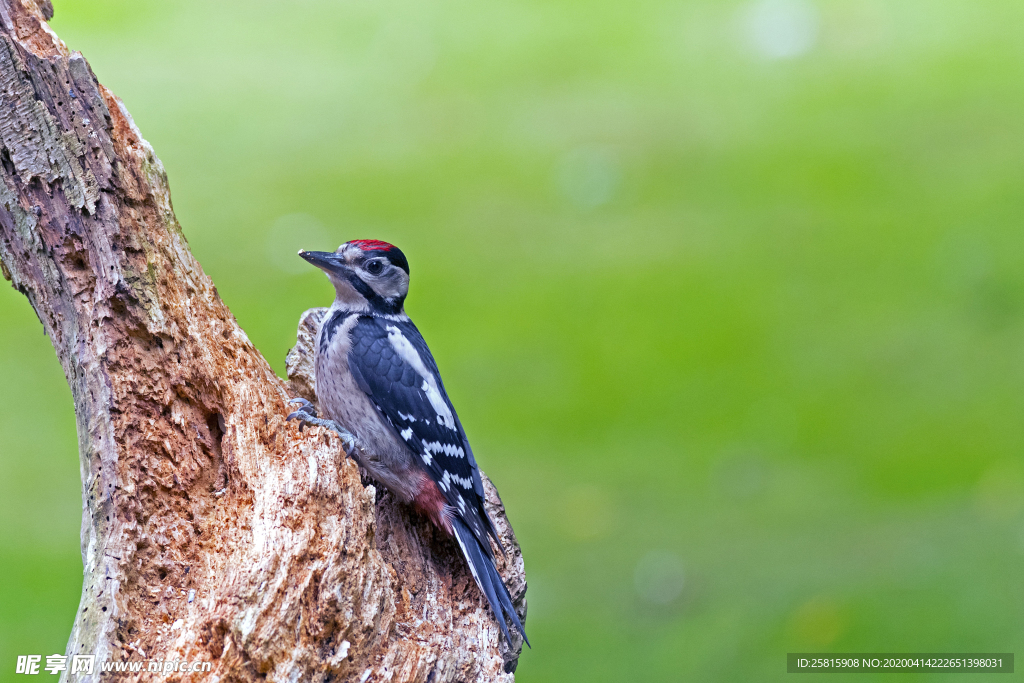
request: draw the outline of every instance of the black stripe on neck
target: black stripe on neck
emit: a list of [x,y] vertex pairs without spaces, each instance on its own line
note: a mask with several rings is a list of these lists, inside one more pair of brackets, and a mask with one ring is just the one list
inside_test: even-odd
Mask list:
[[376,292],[365,282],[354,273],[348,275],[348,280],[355,290],[366,299],[371,310],[376,313],[395,315],[401,312],[404,301],[404,297],[389,300],[382,297]]
[[332,339],[338,328],[348,316],[350,312],[339,310],[335,310],[322,324],[319,342],[320,353],[326,353]]

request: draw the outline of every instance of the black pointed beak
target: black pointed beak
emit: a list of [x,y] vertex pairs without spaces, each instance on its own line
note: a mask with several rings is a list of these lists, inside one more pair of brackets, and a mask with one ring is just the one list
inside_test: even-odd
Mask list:
[[311,264],[327,272],[336,274],[340,276],[345,274],[348,269],[338,254],[334,252],[322,252],[299,250],[298,255]]

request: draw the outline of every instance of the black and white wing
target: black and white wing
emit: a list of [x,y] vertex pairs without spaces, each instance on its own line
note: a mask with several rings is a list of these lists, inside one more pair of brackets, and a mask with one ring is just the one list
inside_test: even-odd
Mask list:
[[483,505],[485,495],[477,466],[463,428],[446,393],[434,359],[413,322],[362,315],[351,331],[351,344],[348,358],[350,371],[357,383],[416,456],[421,459],[424,469],[436,483],[453,511],[452,530],[476,582],[486,598],[507,641],[511,643],[506,619],[510,620],[527,641],[523,625],[512,604],[511,597],[496,569],[488,535],[501,545],[497,532]]
[[432,355],[415,325],[410,320],[398,321],[366,315],[361,317],[351,331],[351,345],[348,358],[350,370],[358,385],[370,398],[376,407],[420,460],[424,468],[437,484],[454,513],[463,520],[491,557],[489,534],[498,542],[497,533],[483,507],[484,492],[478,469],[463,428],[447,395]]

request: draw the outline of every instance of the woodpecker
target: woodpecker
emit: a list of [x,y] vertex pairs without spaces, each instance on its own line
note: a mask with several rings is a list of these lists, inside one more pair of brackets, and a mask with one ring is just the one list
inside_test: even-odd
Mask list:
[[340,434],[347,454],[401,501],[410,504],[458,543],[478,587],[486,598],[507,641],[511,643],[506,618],[528,640],[509,593],[497,571],[490,538],[505,552],[494,524],[484,508],[484,488],[466,433],[446,392],[434,359],[421,334],[403,309],[409,286],[409,264],[401,249],[379,240],[353,240],[341,245],[335,252],[299,251],[299,256],[325,272],[337,295],[320,324],[315,351],[315,386],[321,417],[311,403],[303,399],[292,400],[301,406],[287,418],[328,428]]

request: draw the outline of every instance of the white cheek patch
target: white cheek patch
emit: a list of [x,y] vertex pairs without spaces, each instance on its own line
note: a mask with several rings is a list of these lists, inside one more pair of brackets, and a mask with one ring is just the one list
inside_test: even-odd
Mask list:
[[412,367],[424,379],[421,388],[430,404],[437,414],[438,423],[454,431],[456,428],[453,414],[440,392],[436,379],[427,369],[423,361],[414,347],[396,326],[388,325],[386,328],[388,332],[388,340],[401,359]]
[[381,277],[376,278],[374,283],[368,283],[380,296],[391,301],[401,296],[404,296],[408,291],[408,278],[402,270],[396,266],[392,266],[389,273]]

